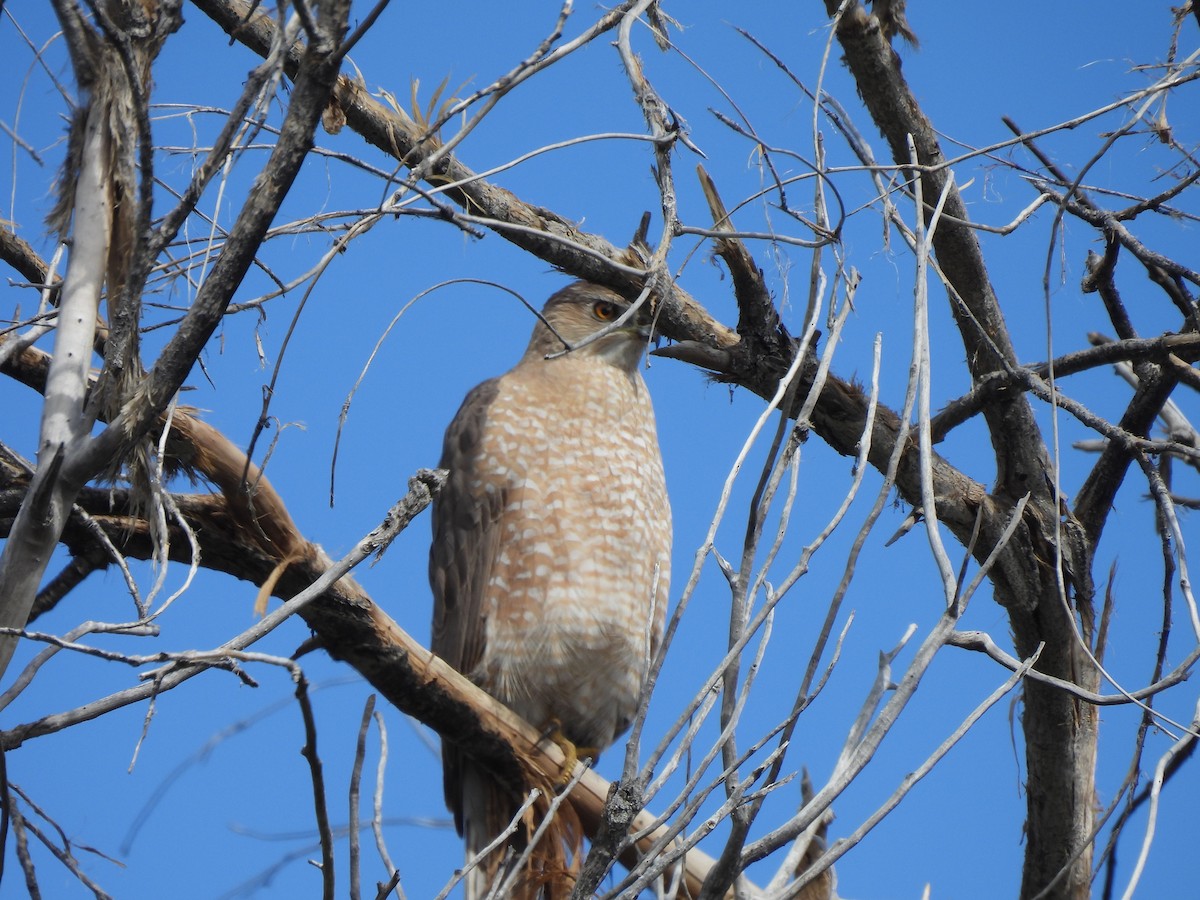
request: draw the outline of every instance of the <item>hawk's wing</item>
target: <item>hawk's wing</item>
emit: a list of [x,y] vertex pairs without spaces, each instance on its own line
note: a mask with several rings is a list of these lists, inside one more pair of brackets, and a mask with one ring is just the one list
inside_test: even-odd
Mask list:
[[[506,503],[505,490],[498,484],[488,493],[477,469],[489,408],[498,393],[498,378],[483,383],[469,393],[446,432],[440,466],[450,473],[432,508],[433,539],[430,554],[429,571],[434,600],[431,650],[469,678],[484,654],[485,632],[483,596],[497,551],[500,534],[499,520]],[[443,744],[444,777],[447,805],[454,811],[457,826],[462,831],[461,756],[451,745]]]

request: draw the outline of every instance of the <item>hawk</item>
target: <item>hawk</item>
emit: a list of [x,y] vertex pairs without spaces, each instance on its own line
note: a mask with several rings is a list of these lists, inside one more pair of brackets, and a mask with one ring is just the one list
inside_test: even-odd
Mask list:
[[[553,727],[576,746],[594,754],[611,744],[629,725],[637,707],[642,681],[662,636],[670,575],[671,517],[650,397],[637,367],[651,330],[648,315],[640,314],[589,344],[583,341],[615,323],[631,304],[613,290],[578,281],[549,298],[524,354],[512,370],[471,390],[446,432],[440,465],[450,476],[433,505],[430,579],[434,597],[432,650],[536,727]],[[496,783],[456,747],[443,744],[445,795],[470,859],[495,839],[516,813],[519,798]],[[500,870],[503,852],[497,850],[468,876],[467,897],[483,897]]]

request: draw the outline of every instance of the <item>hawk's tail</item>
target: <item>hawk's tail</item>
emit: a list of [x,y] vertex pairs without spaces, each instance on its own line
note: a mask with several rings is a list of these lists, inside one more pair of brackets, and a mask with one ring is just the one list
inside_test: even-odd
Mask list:
[[[461,820],[466,849],[466,900],[486,900],[491,897],[512,900],[565,900],[573,888],[582,854],[582,826],[569,803],[560,804],[541,834],[537,835],[538,828],[546,819],[554,789],[548,781],[538,787],[538,796],[514,824],[521,803],[491,776],[464,759],[461,764]],[[513,831],[507,839],[497,843],[497,838],[507,830]],[[491,844],[498,844],[490,852],[484,853]]]

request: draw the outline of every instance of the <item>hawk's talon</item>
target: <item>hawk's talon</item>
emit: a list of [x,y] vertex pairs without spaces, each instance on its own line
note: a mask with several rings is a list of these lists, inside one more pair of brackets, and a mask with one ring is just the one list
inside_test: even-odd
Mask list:
[[599,748],[593,747],[580,747],[565,736],[561,729],[561,724],[556,718],[547,723],[538,741],[549,741],[557,746],[563,754],[564,760],[556,784],[557,789],[565,787],[572,779],[577,764],[582,760],[589,760],[593,765],[599,755]]

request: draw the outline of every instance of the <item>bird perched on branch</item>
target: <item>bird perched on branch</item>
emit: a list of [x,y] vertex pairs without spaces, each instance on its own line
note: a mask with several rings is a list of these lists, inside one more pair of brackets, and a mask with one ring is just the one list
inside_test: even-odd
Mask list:
[[[471,390],[446,433],[441,464],[450,478],[434,503],[430,575],[434,598],[432,650],[537,728],[554,728],[584,754],[595,756],[629,726],[637,707],[641,685],[662,635],[670,574],[671,519],[650,397],[637,367],[651,331],[647,307],[612,329],[631,304],[607,288],[578,281],[550,297],[523,356],[512,370]],[[445,796],[471,860],[510,823],[522,796],[489,776],[459,747],[443,745]],[[543,838],[518,876],[517,897],[559,897],[569,893],[579,841],[576,826],[574,847],[563,851],[564,831]],[[467,898],[482,898],[498,877],[508,877],[505,850],[521,852],[535,824],[528,818],[508,847],[493,852],[467,875]]]

